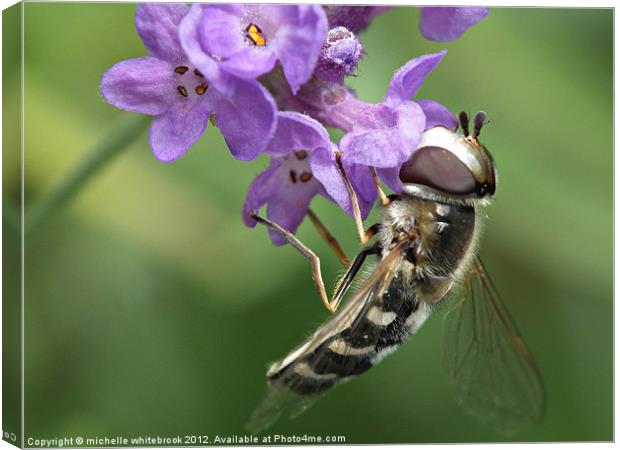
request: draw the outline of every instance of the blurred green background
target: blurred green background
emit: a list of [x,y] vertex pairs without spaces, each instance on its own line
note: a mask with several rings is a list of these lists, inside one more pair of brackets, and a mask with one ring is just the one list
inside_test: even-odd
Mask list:
[[[369,373],[328,393],[299,419],[279,421],[270,432],[287,434],[344,435],[349,443],[612,440],[612,50],[613,12],[609,9],[493,9],[487,18],[455,42],[444,44],[425,41],[418,32],[418,9],[400,7],[380,16],[362,36],[368,54],[350,83],[364,100],[381,100],[393,71],[414,56],[449,48],[447,56],[426,81],[418,97],[436,99],[455,111],[485,109],[494,122],[483,130],[483,141],[496,158],[500,176],[496,202],[491,206],[481,254],[540,367],[547,388],[547,413],[542,423],[525,427],[508,439],[463,413],[456,405],[441,365],[441,316],[434,317],[405,346]],[[243,433],[243,424],[264,393],[266,364],[285,355],[327,316],[313,288],[307,262],[290,247],[274,248],[264,230],[245,228],[239,215],[247,185],[266,164],[265,156],[252,163],[235,162],[212,127],[186,157],[169,166],[152,158],[146,132],[85,186],[73,202],[45,223],[36,235],[26,236],[25,315],[25,416],[27,437],[214,434]],[[25,3],[25,157],[27,209],[83,160],[87,148],[133,114],[114,109],[101,98],[98,89],[100,75],[117,61],[146,54],[133,26],[134,4]],[[319,198],[312,206],[352,255],[357,248],[353,223],[333,205]],[[303,223],[298,236],[323,256],[324,276],[332,283],[340,265],[309,224]],[[5,176],[5,194],[17,199],[18,173]],[[9,96],[18,96],[19,67],[3,68],[15,85]],[[15,276],[18,267],[5,264],[5,276]]]

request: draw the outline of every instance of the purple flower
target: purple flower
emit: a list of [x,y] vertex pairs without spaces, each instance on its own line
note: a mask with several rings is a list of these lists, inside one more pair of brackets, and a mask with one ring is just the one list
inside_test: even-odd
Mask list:
[[179,43],[178,34],[178,25],[190,9],[186,4],[139,4],[135,19],[136,28],[150,56],[127,60],[116,64],[103,75],[101,82],[101,93],[108,102],[121,109],[155,116],[150,131],[150,144],[156,158],[163,162],[172,162],[184,155],[202,134],[206,127],[211,113],[215,113],[216,122],[233,155],[238,159],[247,160],[255,158],[269,139],[275,127],[276,106],[271,96],[257,81],[232,80],[226,96],[211,85],[211,81],[189,62]]
[[328,19],[330,28],[342,26],[345,27],[354,33],[358,33],[364,30],[378,14],[385,12],[391,8],[387,6],[323,6]]
[[[307,213],[310,202],[317,194],[335,202],[345,211],[352,215],[349,195],[335,160],[336,147],[330,140],[325,128],[316,121],[304,115],[293,112],[280,112],[278,116],[278,123],[276,131],[265,152],[272,156],[270,166],[256,177],[249,187],[243,209],[243,217],[246,225],[253,228],[257,221],[251,216],[251,212],[257,212],[261,206],[267,204],[267,218],[294,233]],[[348,165],[345,169],[359,197],[361,210],[365,217],[372,207],[376,194],[368,169]],[[274,245],[281,245],[286,242],[278,233],[270,232]]]
[[[426,77],[439,63],[448,51],[444,50],[438,53],[421,56],[410,61],[396,71],[389,85],[383,104],[398,107],[412,103],[411,99],[416,95]],[[457,121],[454,115],[442,105],[432,100],[420,100],[415,103],[422,109],[425,117],[425,122],[421,131],[440,125],[452,129],[456,129]],[[379,166],[378,173],[390,188],[397,192],[403,189],[398,176],[400,165],[410,158],[419,141],[419,135],[416,143],[402,154],[403,159],[397,164],[391,167]]]
[[[436,41],[449,41],[457,39],[469,28],[487,16],[489,8],[463,7],[420,7],[421,11],[420,26],[421,33],[428,39]],[[330,28],[343,26],[357,34],[367,28],[375,17],[392,8],[385,6],[324,6]]]
[[376,168],[389,186],[393,188],[397,187],[392,172],[408,159],[417,146],[424,129],[440,124],[452,128],[457,124],[454,116],[444,107],[436,102],[428,100],[416,103],[412,100],[425,78],[437,65],[447,52],[443,52],[419,57],[407,63],[396,72],[388,88],[384,100],[378,104],[372,104],[360,100],[341,83],[314,82],[305,86],[297,97],[309,113],[325,124],[339,128],[347,132],[339,143],[339,148],[343,155],[343,163]]
[[435,41],[449,41],[457,39],[468,29],[486,17],[488,13],[488,8],[475,8],[467,7],[463,8],[449,7],[421,7],[420,26],[420,31],[427,39]]
[[297,91],[302,84],[308,81],[312,74],[327,32],[327,21],[322,7],[310,5],[207,5],[195,4],[181,25],[180,30],[181,42],[191,61],[222,91],[228,92],[232,80],[237,78],[252,79],[271,71],[278,59],[281,64],[286,78],[293,92]]

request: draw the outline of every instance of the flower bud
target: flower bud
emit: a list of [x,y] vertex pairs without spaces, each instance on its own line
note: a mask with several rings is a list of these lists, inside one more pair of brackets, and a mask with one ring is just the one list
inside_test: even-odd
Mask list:
[[328,81],[342,81],[344,77],[352,74],[355,70],[359,61],[364,53],[363,46],[354,34],[345,27],[337,27],[332,29],[328,32],[327,37],[320,54],[315,74],[319,78]]

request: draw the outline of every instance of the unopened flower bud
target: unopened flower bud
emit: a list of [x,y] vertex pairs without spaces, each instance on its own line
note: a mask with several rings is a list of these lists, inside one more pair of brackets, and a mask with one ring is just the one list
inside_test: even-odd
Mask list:
[[352,74],[355,70],[359,61],[364,53],[363,46],[354,34],[345,27],[337,27],[332,29],[328,32],[327,37],[320,54],[315,74],[321,79],[331,81],[342,81],[344,77]]

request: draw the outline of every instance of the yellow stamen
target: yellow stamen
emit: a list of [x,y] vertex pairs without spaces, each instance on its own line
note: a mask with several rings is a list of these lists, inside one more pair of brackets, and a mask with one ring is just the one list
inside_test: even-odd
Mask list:
[[256,24],[250,23],[245,30],[245,35],[248,40],[254,45],[259,46],[266,46],[266,39],[261,30]]

